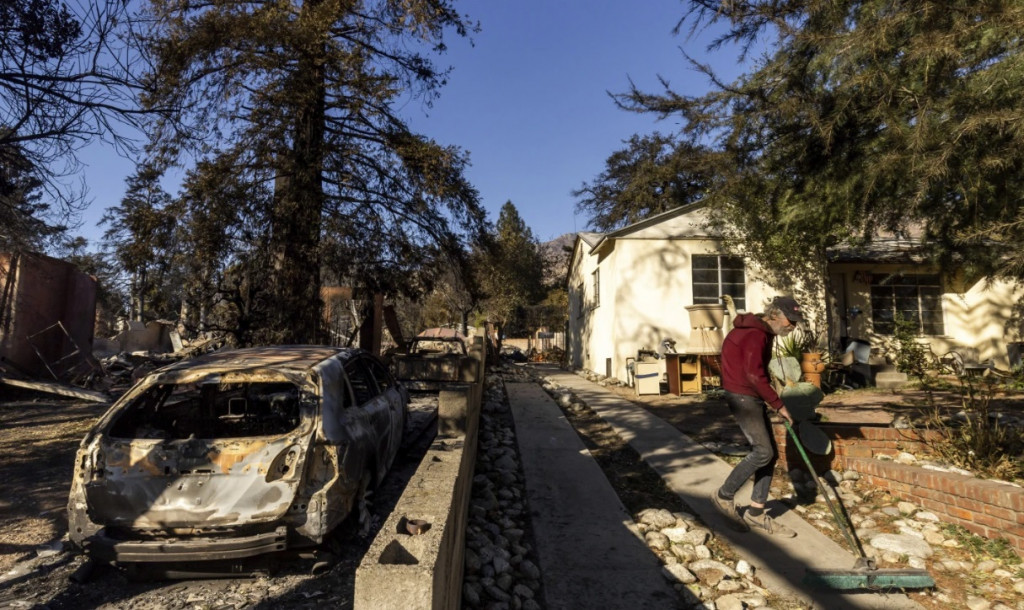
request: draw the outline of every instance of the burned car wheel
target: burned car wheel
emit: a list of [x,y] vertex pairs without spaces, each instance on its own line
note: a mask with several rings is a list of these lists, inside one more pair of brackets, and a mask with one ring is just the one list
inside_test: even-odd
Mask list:
[[371,489],[381,480],[400,448],[409,396],[377,358],[362,350],[315,346],[278,346],[218,352],[152,372],[115,403],[83,440],[77,455],[69,506],[70,542],[98,559],[122,563],[231,561],[319,543],[353,511],[365,508]]

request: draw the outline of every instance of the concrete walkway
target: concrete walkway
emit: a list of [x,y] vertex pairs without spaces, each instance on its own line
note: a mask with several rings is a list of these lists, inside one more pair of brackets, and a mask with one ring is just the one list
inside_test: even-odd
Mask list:
[[553,610],[589,609],[620,610],[677,608],[678,595],[662,575],[658,559],[650,552],[633,527],[632,519],[587,449],[552,399],[535,383],[512,383],[507,385],[525,477],[529,505],[543,581],[544,607]]
[[[662,598],[663,585],[651,581],[664,578],[652,552],[631,532],[632,522],[612,488],[553,400],[535,384],[508,384],[508,388],[520,449],[549,608],[673,608],[675,601]],[[783,596],[798,598],[818,609],[921,609],[920,605],[901,594],[863,593],[839,593],[808,588],[801,584],[806,569],[851,569],[855,562],[854,555],[777,502],[768,504],[773,516],[799,534],[793,539],[772,538],[752,532],[740,534],[730,529],[707,497],[729,474],[731,466],[660,418],[588,380],[554,367],[538,365],[537,370],[576,395],[615,429],[711,529],[756,569],[764,587]],[[737,494],[741,501],[749,498],[749,484]]]

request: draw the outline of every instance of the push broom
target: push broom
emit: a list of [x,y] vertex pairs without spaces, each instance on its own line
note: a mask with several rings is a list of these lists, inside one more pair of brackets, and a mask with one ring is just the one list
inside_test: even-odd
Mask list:
[[804,583],[815,587],[839,590],[877,590],[933,588],[936,583],[927,571],[918,569],[878,569],[874,560],[867,556],[860,541],[856,535],[853,525],[837,494],[834,503],[829,490],[818,476],[796,433],[788,421],[784,421],[785,426],[807,467],[809,472],[846,540],[858,556],[852,570],[823,570],[807,568]]

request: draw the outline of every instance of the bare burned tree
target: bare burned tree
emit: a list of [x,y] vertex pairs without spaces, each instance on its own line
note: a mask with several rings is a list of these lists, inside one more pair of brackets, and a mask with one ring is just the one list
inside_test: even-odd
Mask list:
[[78,150],[97,138],[107,139],[127,151],[132,145],[118,131],[140,115],[134,100],[130,58],[122,34],[128,31],[127,3],[120,0],[105,0],[68,4],[50,0],[10,0],[0,3],[0,167],[4,176],[0,186],[0,246],[7,249],[38,248],[62,233],[87,201],[85,187],[73,179],[79,167]]

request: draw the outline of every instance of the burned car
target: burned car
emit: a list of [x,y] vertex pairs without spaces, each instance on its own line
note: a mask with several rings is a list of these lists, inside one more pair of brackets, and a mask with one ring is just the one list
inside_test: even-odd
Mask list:
[[450,384],[470,382],[474,377],[476,362],[468,353],[465,340],[459,335],[448,335],[442,336],[421,334],[409,342],[404,353],[393,354],[391,364],[395,376],[404,385],[414,391],[437,391]]
[[407,354],[417,355],[421,356],[431,354],[454,354],[464,356],[467,354],[465,342],[461,337],[417,337],[408,343]]
[[162,368],[145,377],[110,408],[83,440],[76,457],[68,510],[70,542],[99,560],[121,563],[232,560],[320,544],[348,515],[366,516],[365,494],[382,480],[399,451],[406,420],[409,396],[377,358],[362,350],[317,346],[277,346],[217,352]]

